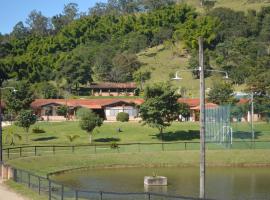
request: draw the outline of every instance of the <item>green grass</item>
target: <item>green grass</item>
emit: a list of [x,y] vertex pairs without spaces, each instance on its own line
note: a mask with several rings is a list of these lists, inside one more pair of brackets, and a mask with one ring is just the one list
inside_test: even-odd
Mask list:
[[[138,56],[139,61],[143,63],[143,65],[141,68],[142,71],[151,71],[151,78],[145,84],[150,84],[161,82],[170,82],[179,92],[181,88],[186,90],[184,97],[194,98],[199,97],[199,79],[194,79],[191,72],[187,71],[179,71],[178,75],[182,77],[183,79],[179,81],[172,80],[172,78],[178,70],[186,70],[188,66],[188,60],[189,55],[185,54],[183,49],[184,47],[182,43],[178,43],[175,47],[165,48],[165,46],[161,45],[151,48],[145,50],[139,53]],[[205,79],[206,89],[212,87],[215,82],[224,80],[222,74],[211,74],[213,75]],[[234,88],[237,92],[245,89],[245,85],[235,85]]]
[[[50,173],[64,170],[87,167],[95,167],[99,168],[106,167],[125,167],[129,166],[146,167],[171,166],[199,166],[199,151],[192,150],[190,151],[177,151],[163,152],[131,153],[124,153],[118,154],[114,153],[100,154],[87,154],[65,155],[46,156],[22,158],[8,161],[8,163],[20,169],[31,171],[38,175],[45,176]],[[270,165],[270,155],[269,157],[270,150],[230,150],[226,151],[222,150],[213,150],[211,151],[207,151],[206,158],[208,166],[235,166]]]
[[[80,137],[76,140],[72,144],[89,144],[88,135],[85,131],[81,130],[79,126],[79,122],[41,122],[31,127],[29,134],[29,143],[26,142],[26,132],[22,128],[15,126],[5,127],[3,133],[5,147],[9,146],[5,141],[5,136],[8,131],[12,131],[21,135],[23,140],[16,142],[16,145],[55,145],[59,144],[66,145],[70,145],[70,143],[66,137],[68,135],[79,135]],[[141,142],[139,143],[152,142],[162,142],[162,141],[158,134],[158,130],[145,125],[144,127],[141,123],[135,122],[122,123],[120,122],[116,122],[114,123],[104,123],[101,127],[94,131],[93,142],[96,143],[109,143],[113,142],[122,143],[134,143]],[[182,123],[176,122],[171,125],[173,126],[166,128],[163,137],[163,142],[188,141],[199,141],[199,123],[187,122]],[[251,136],[250,131],[250,125],[247,123],[238,123],[233,125],[233,129],[235,133],[235,140],[250,140]],[[270,123],[259,122],[261,123],[255,123],[256,140],[266,141],[266,140],[270,141]],[[32,133],[32,128],[37,127],[45,129],[46,133]],[[116,130],[121,127],[122,133]]]
[[[270,5],[270,1],[268,0],[216,0],[215,8],[216,7],[224,7],[233,9],[239,11],[246,11],[250,9],[258,10],[263,6],[268,6]],[[200,6],[199,0],[184,0],[184,2],[195,7],[200,11],[202,10]]]

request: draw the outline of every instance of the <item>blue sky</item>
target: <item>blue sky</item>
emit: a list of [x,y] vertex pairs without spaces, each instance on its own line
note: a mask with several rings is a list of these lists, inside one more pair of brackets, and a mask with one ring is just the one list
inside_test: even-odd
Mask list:
[[48,17],[51,17],[62,12],[64,5],[70,3],[70,2],[77,3],[79,7],[80,11],[85,12],[83,11],[88,11],[88,8],[93,6],[96,2],[106,2],[106,0],[0,0],[0,33],[4,34],[7,33],[11,32],[14,26],[17,22],[21,21],[25,23],[25,21],[28,15],[31,11],[35,9],[42,12],[42,14]]

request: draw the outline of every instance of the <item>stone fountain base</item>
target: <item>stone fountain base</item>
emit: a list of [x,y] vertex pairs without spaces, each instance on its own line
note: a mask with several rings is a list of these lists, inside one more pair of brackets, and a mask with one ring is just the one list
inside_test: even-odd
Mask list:
[[144,185],[153,186],[165,186],[169,185],[167,183],[167,177],[159,176],[154,176],[156,177],[150,176],[145,176],[144,179]]

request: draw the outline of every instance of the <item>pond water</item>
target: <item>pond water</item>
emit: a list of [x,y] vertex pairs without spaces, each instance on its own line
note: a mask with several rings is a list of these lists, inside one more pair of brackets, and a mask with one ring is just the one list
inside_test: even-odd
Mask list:
[[[189,168],[133,168],[121,169],[97,169],[77,170],[58,175],[52,177],[52,179],[65,185],[77,188],[84,190],[99,191],[130,192],[148,192],[146,191],[161,193],[186,196],[197,197],[199,196],[199,168]],[[206,190],[207,198],[230,200],[231,199],[270,199],[270,168],[207,168]],[[143,182],[144,176],[152,175],[155,174],[168,177],[168,186],[161,186],[144,187]]]

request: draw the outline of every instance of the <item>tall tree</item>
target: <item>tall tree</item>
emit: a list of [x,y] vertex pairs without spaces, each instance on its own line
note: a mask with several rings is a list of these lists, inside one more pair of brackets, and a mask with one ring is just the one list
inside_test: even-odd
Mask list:
[[26,24],[28,24],[30,28],[31,31],[36,34],[40,35],[44,35],[48,33],[49,23],[49,19],[47,17],[43,16],[41,12],[39,11],[34,10],[32,11],[31,11],[26,20]]
[[85,130],[89,135],[89,142],[92,143],[92,134],[94,130],[96,127],[100,127],[103,123],[103,120],[91,110],[90,109],[82,108],[78,110],[77,115],[79,119],[80,119],[79,124],[82,130]]
[[28,144],[28,135],[30,126],[36,123],[37,117],[34,115],[32,110],[21,110],[19,113],[18,117],[16,118],[17,122],[16,120],[16,125],[24,128],[27,133],[26,141]]
[[22,82],[18,82],[15,86],[16,92],[12,91],[7,92],[5,97],[4,99],[7,109],[16,114],[18,114],[22,109],[26,110],[30,108],[30,104],[33,102],[34,98],[33,93],[30,88],[30,84],[24,81],[20,81]]
[[232,85],[228,83],[218,82],[219,83],[214,83],[213,87],[210,91],[208,95],[208,97],[209,101],[215,103],[219,105],[230,104],[232,104],[236,102],[236,99],[234,98]]
[[159,83],[160,84],[156,84],[151,87],[147,87],[146,86],[144,100],[146,101],[140,106],[140,110],[139,112],[142,119],[144,123],[149,125],[150,126],[158,129],[160,133],[162,140],[163,134],[163,132],[166,127],[170,126],[172,122],[178,118],[180,110],[180,106],[178,102],[177,101],[179,96],[174,93],[176,92],[174,92],[169,84]]

